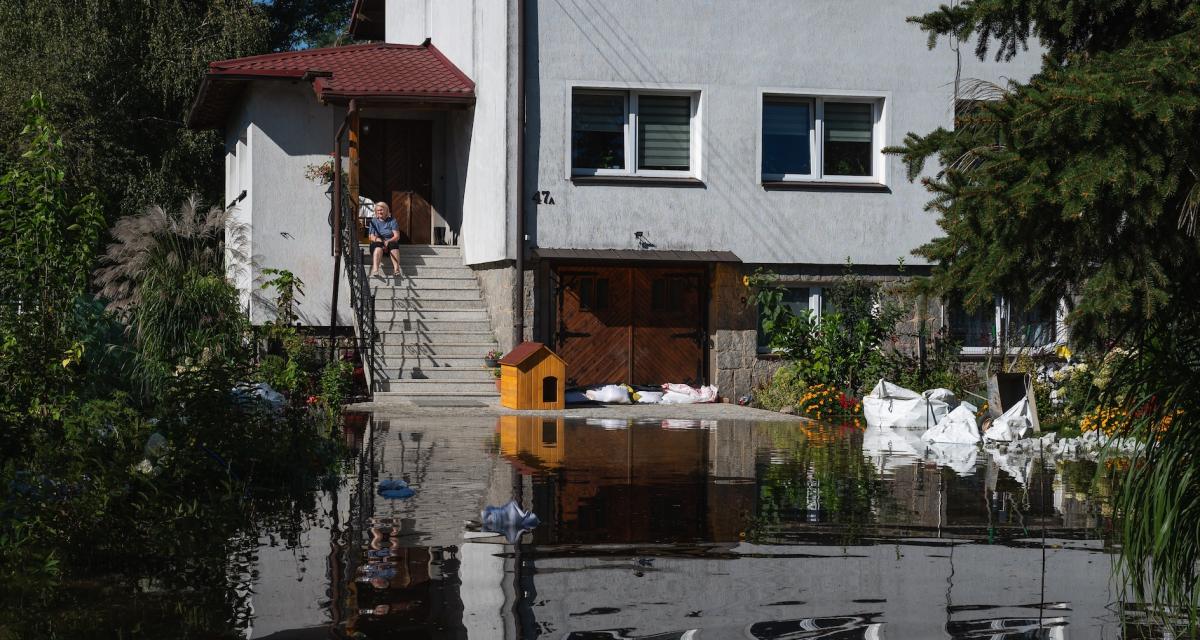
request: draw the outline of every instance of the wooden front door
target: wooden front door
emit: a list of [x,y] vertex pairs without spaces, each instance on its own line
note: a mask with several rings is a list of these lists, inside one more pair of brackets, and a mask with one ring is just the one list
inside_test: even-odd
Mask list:
[[363,119],[361,124],[360,187],[362,195],[374,201],[388,203],[398,223],[401,244],[431,244],[433,219],[432,198],[432,120]]
[[630,276],[629,269],[598,268],[594,269],[564,270],[558,271],[556,350],[567,364],[567,379],[578,384],[622,381],[628,379],[630,344]]
[[703,272],[697,269],[655,269],[634,269],[632,383],[637,384],[661,384],[665,382],[681,382],[697,386],[703,381],[703,365],[704,345],[708,337],[703,323],[705,298]]
[[568,382],[580,385],[627,382],[632,384],[657,385],[667,382],[681,382],[696,385],[704,383],[706,277],[702,267],[663,268],[653,267],[560,267],[555,269],[557,283],[553,348],[566,361]]

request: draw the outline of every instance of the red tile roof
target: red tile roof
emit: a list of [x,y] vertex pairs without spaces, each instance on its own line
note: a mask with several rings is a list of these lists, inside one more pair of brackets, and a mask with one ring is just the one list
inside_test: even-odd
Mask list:
[[249,82],[257,80],[303,80],[311,82],[318,99],[323,102],[342,102],[354,98],[364,101],[395,102],[472,102],[474,98],[474,83],[428,41],[421,46],[378,43],[302,50],[211,62],[189,116],[189,125],[193,128],[221,128]]
[[[502,365],[519,366],[528,358],[545,348],[544,343],[527,341],[518,345],[511,351],[500,359],[499,363]],[[555,355],[551,352],[547,349],[548,354]]]

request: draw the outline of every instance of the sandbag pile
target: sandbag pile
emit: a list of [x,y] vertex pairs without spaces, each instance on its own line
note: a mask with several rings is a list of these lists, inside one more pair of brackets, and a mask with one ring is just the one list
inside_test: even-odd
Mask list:
[[718,400],[718,388],[714,385],[695,388],[685,384],[667,383],[659,391],[649,390],[636,390],[626,385],[611,384],[592,388],[585,391],[569,390],[566,394],[567,404],[589,401],[610,404],[683,404],[712,403]]

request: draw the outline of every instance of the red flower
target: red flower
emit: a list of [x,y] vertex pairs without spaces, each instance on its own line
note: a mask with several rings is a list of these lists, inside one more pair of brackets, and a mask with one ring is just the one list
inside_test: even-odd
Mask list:
[[315,395],[310,395],[307,399],[307,403],[308,405],[312,405],[316,404],[319,400],[317,396]]

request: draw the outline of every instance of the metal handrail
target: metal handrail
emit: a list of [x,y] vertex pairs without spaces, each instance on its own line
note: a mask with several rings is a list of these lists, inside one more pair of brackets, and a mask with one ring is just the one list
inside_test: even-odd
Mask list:
[[381,372],[377,368],[377,361],[375,355],[375,346],[378,340],[378,335],[375,324],[375,301],[364,263],[365,259],[358,240],[357,207],[352,202],[348,190],[342,189],[341,223],[338,235],[342,253],[344,267],[350,292],[350,303],[357,323],[358,349],[363,361],[364,373],[371,391],[376,390]]

